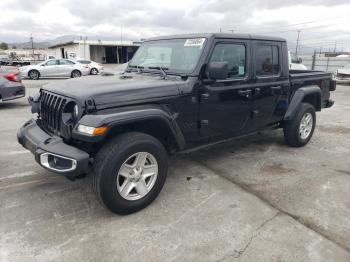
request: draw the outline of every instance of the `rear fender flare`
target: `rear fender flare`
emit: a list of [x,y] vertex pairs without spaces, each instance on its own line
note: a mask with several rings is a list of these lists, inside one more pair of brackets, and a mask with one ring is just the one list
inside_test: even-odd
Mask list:
[[316,85],[309,85],[311,86],[306,86],[298,89],[294,94],[290,102],[286,113],[283,120],[287,121],[293,119],[301,103],[306,101],[313,105],[314,106],[316,111],[321,111],[321,89]]

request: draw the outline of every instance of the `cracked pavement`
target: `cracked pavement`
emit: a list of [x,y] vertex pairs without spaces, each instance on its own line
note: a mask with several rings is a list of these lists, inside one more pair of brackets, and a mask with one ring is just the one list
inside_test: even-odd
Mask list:
[[[0,104],[1,136],[0,149],[0,261],[277,261],[350,261],[350,107],[350,87],[339,86],[333,96],[336,102],[334,107],[317,114],[317,127],[313,138],[307,147],[296,149],[284,145],[281,129],[224,142],[171,158],[168,178],[161,194],[152,205],[140,212],[127,216],[117,216],[100,206],[91,189],[91,177],[73,182],[44,170],[36,164],[31,154],[17,144],[15,135],[18,127],[32,115],[25,99]],[[44,82],[61,80],[45,80],[33,81],[27,80],[28,95],[34,94]]]

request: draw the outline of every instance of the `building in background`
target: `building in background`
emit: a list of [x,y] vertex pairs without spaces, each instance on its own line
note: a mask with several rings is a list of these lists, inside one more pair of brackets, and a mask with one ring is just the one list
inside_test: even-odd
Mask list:
[[92,40],[75,40],[67,42],[53,45],[49,47],[53,54],[57,58],[64,58],[75,59],[80,58],[89,59],[99,63],[115,63],[120,64],[128,62],[132,57],[142,42],[128,41],[114,41]]

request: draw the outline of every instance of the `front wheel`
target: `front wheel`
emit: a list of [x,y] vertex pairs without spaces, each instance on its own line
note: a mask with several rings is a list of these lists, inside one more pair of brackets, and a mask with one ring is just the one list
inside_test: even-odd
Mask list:
[[36,70],[32,70],[30,71],[29,71],[28,75],[30,79],[34,80],[38,80],[40,76],[40,73]]
[[110,141],[100,150],[95,159],[94,168],[94,190],[102,203],[113,212],[119,214],[130,214],[146,207],[158,196],[166,180],[168,165],[167,153],[163,145],[155,138],[146,134],[135,132],[123,134]]
[[308,103],[301,103],[299,108],[293,119],[285,123],[284,130],[284,134],[285,140],[288,145],[295,147],[301,147],[307,144],[310,140],[313,134],[315,128],[316,122],[316,116],[314,107]]

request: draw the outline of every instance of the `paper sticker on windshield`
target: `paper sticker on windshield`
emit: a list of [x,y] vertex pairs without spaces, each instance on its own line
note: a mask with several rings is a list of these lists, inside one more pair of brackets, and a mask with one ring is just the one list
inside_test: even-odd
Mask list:
[[197,46],[202,47],[204,43],[205,39],[206,38],[196,38],[192,39],[187,39],[184,45],[186,47],[192,47]]

